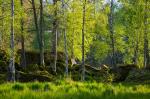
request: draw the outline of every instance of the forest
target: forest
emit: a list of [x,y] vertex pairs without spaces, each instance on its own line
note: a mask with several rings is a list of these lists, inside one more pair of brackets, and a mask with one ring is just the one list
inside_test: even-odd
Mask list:
[[0,0],[0,99],[150,99],[150,45],[149,41],[150,37],[150,0]]

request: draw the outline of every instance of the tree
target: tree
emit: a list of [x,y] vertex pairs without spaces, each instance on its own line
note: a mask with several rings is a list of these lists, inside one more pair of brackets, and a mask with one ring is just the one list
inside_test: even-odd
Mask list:
[[44,47],[43,34],[43,19],[44,21],[43,17],[44,19],[43,14],[43,0],[40,0],[40,41],[41,39],[40,44],[41,42],[40,53],[41,58],[40,62],[43,67],[45,65],[44,58]]
[[[2,45],[3,41],[3,37],[4,27],[4,19],[1,20],[2,24],[2,30],[0,32],[0,47],[4,47]],[[4,17],[4,0],[2,0],[2,5],[1,9],[2,17]]]
[[83,14],[82,18],[83,16],[82,23],[83,21],[82,26],[82,65],[81,69],[82,71],[81,80],[84,81],[85,79],[85,59],[84,54],[85,56],[84,51],[84,44],[85,40],[84,42],[85,29],[85,22],[86,8],[86,0],[84,0],[83,3]]
[[42,23],[43,25],[43,4],[41,0],[40,3],[40,25],[41,23],[40,27],[41,26],[39,29],[38,23],[38,19],[35,6],[35,2],[36,1],[32,0],[32,6],[34,17],[34,21],[37,35],[39,50],[40,48],[40,63],[43,67],[44,65],[44,46],[43,42],[44,44],[43,39],[43,35],[42,37],[43,33],[42,35],[43,30],[42,26],[43,27]]
[[[20,22],[21,30],[21,67],[22,65],[25,69],[26,65],[26,61],[25,48],[25,44],[24,31],[24,24],[23,13],[22,13]],[[23,0],[20,0],[21,6],[23,11]]]
[[148,0],[145,0],[144,7],[145,5],[144,16],[144,67],[146,68],[149,64],[149,55],[148,42]]
[[9,71],[10,75],[9,80],[13,82],[15,82],[15,64],[14,51],[14,0],[11,0],[11,27],[10,38],[11,36],[10,41],[10,49],[11,47],[10,58],[9,69],[8,73]]
[[66,77],[68,77],[68,54],[67,45],[67,41],[66,28],[66,24],[65,19],[66,21],[65,9],[66,7],[65,2],[66,1],[62,0],[62,4],[63,16],[63,21],[64,25],[63,23],[63,29],[62,29],[64,36],[64,46],[66,59],[65,61],[66,65],[66,71],[65,69]]
[[111,44],[111,49],[112,55],[111,56],[112,60],[111,58],[112,62],[113,63],[111,63],[114,69],[115,67],[116,69],[116,61],[115,50],[115,46],[114,33],[114,27],[113,26],[114,22],[113,24],[114,20],[113,22],[114,18],[113,20],[114,16],[113,18],[114,8],[114,2],[115,1],[111,0],[110,7],[109,23],[110,34]]
[[53,0],[53,4],[55,9],[54,10],[54,16],[53,25],[52,34],[53,32],[52,37],[53,37],[52,42],[52,51],[54,54],[54,72],[58,71],[57,70],[57,44],[58,40],[57,42],[58,36],[58,29],[57,31],[58,27],[58,23],[57,16],[57,12],[58,8],[57,10],[57,4],[58,0]]

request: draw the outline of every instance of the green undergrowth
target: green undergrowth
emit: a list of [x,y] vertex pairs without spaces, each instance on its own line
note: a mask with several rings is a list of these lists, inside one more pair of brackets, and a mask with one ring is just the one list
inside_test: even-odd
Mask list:
[[38,82],[24,83],[9,83],[1,84],[0,87],[0,99],[149,99],[150,95],[150,85],[146,84],[124,83],[119,83],[114,84],[106,83],[88,82],[75,82],[71,80],[67,80],[63,81],[47,82],[42,83]]

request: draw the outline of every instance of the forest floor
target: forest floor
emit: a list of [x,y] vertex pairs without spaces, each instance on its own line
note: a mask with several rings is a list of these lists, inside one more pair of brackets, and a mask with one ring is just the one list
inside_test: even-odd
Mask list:
[[42,83],[38,82],[24,83],[9,83],[1,84],[0,87],[0,99],[149,99],[150,95],[150,85],[146,84],[142,84],[128,83],[114,83],[116,84],[106,83],[88,82],[75,82],[71,80],[66,80],[64,81],[46,82]]

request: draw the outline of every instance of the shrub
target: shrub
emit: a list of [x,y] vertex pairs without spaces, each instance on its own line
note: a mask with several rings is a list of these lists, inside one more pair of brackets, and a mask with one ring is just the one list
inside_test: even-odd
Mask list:
[[32,83],[30,87],[29,85],[29,89],[32,90],[37,91],[41,89],[42,89],[42,88],[41,84],[37,83],[33,83],[33,85]]
[[24,90],[24,86],[20,84],[16,84],[12,86],[12,89],[15,90],[20,91]]
[[49,85],[50,84],[45,84],[44,87],[44,91],[47,91],[52,90]]

